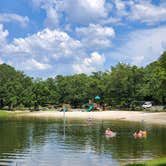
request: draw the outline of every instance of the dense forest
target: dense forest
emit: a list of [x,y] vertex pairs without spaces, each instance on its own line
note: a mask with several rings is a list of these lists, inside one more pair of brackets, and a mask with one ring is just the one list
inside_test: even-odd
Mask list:
[[0,109],[7,109],[11,110],[19,108],[27,108],[36,110],[40,107],[55,106],[60,105],[65,102],[69,103],[74,107],[80,107],[91,99],[98,94],[101,98],[101,102],[116,108],[133,108],[142,101],[152,101],[156,104],[162,104],[162,105],[166,103],[166,52],[164,52],[158,60],[144,67],[131,66],[127,64],[119,63],[108,71],[102,72],[101,71],[92,73],[91,75],[81,74],[77,74],[69,76],[65,76],[59,75],[54,78],[48,78],[47,80],[37,79],[32,78],[24,74],[23,72],[17,71],[12,67],[6,64],[0,64]]

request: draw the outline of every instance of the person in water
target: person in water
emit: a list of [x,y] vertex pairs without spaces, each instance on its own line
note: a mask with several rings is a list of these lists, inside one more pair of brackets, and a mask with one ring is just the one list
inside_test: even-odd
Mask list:
[[114,137],[116,137],[116,132],[114,132],[109,128],[108,127],[105,131],[105,135],[106,139],[110,139]]
[[147,132],[146,131],[138,130],[132,135],[136,138],[145,138],[147,136]]
[[111,134],[114,132],[109,128],[108,127],[105,131],[105,133],[106,135]]

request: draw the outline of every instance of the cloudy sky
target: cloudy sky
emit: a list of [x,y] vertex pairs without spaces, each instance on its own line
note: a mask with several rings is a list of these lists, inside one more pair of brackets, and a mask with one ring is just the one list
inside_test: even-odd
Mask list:
[[18,70],[23,71],[30,76],[47,78],[56,76],[58,74],[69,75],[67,74],[84,73],[89,74],[92,72],[102,70],[106,70],[120,62],[128,63],[132,65],[144,66],[157,59],[166,48],[166,0],[18,0],[0,0],[0,63],[6,63],[13,66]]

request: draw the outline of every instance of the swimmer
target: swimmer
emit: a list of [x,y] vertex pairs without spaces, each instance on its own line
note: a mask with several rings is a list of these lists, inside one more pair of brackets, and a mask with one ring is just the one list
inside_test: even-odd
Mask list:
[[147,132],[145,131],[139,130],[137,131],[132,135],[136,138],[146,138],[147,134]]

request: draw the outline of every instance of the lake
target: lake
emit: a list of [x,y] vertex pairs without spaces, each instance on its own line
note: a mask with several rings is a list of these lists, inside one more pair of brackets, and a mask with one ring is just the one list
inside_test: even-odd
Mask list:
[[[58,120],[51,121],[41,120],[0,120],[0,165],[23,166],[92,166],[118,166],[128,162],[148,160],[153,158],[166,156],[166,127],[162,126],[145,125],[144,123],[138,123],[110,121],[70,121],[66,121],[66,125],[64,128],[63,122]],[[147,138],[135,139],[131,134],[138,129],[143,129],[147,130],[148,134]],[[108,127],[117,132],[116,137],[112,138],[105,137],[104,131]]]

